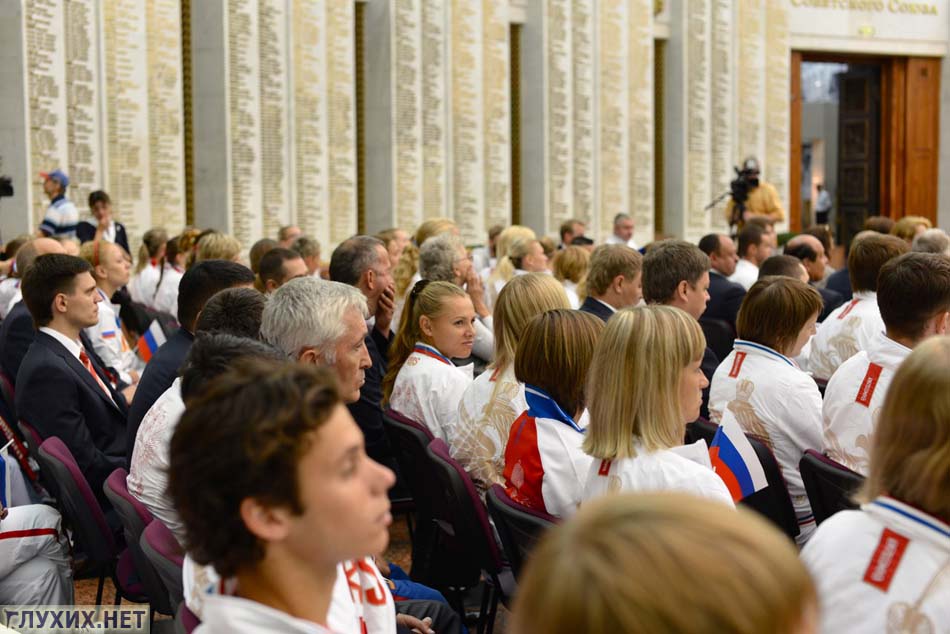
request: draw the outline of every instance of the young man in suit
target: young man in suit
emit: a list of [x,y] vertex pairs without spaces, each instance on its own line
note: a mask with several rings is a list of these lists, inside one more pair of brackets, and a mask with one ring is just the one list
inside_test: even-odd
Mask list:
[[125,456],[125,429],[128,410],[125,397],[113,388],[108,376],[82,345],[80,338],[82,329],[98,323],[98,304],[101,300],[89,264],[80,258],[59,254],[48,254],[39,257],[25,273],[23,284],[24,299],[38,331],[20,367],[17,379],[16,404],[19,417],[35,427],[43,438],[58,436],[71,451],[97,497],[103,500],[102,483],[115,468],[128,466]]
[[591,256],[587,281],[588,296],[578,310],[590,313],[606,321],[619,309],[637,305],[642,298],[641,279],[642,257],[639,252],[623,244],[610,244],[597,247]]

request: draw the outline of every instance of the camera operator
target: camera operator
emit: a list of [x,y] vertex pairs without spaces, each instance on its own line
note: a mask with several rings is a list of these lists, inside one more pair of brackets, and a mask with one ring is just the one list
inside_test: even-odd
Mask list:
[[726,220],[732,226],[736,226],[737,230],[741,230],[747,220],[752,217],[763,216],[768,218],[775,222],[782,222],[786,217],[777,191],[774,186],[759,179],[760,171],[758,160],[750,155],[743,163],[741,171],[737,170],[738,176],[731,184],[731,197],[726,206]]

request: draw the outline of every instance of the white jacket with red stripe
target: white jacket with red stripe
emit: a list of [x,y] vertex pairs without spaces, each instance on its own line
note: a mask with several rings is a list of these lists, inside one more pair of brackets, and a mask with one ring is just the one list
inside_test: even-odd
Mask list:
[[800,527],[799,543],[804,543],[814,529],[815,524],[798,466],[805,449],[820,449],[822,445],[822,399],[816,383],[790,359],[770,348],[753,342],[736,340],[733,352],[723,361],[714,374],[710,392],[709,409],[711,421],[718,424],[727,408],[734,414],[744,432],[761,438],[772,450],[781,469],[788,488]]
[[821,632],[840,634],[874,632],[909,632],[950,633],[950,526],[938,519],[889,497],[880,497],[856,511],[842,511],[823,522],[800,555],[814,578],[821,607]]
[[510,497],[523,505],[559,517],[568,517],[576,511],[580,501],[585,477],[592,459],[583,452],[584,429],[564,413],[550,397],[535,388],[526,385],[525,393],[529,408],[511,426],[505,452],[505,486]]
[[834,310],[819,326],[815,335],[811,340],[808,369],[816,378],[828,380],[843,363],[859,352],[868,348],[876,335],[884,331],[885,327],[878,307],[876,293],[869,291],[854,292],[853,299]]
[[898,367],[911,352],[909,348],[879,333],[866,351],[862,351],[845,362],[833,375],[826,389],[823,406],[823,450],[829,457],[857,472],[866,475],[868,471],[871,439],[888,387]]

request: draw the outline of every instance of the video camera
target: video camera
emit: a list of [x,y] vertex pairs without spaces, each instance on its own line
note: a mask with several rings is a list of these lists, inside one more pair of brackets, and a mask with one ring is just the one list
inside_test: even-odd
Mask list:
[[760,171],[758,163],[754,158],[750,157],[744,161],[742,167],[733,167],[736,177],[730,184],[730,194],[734,204],[730,221],[731,225],[738,225],[741,221],[746,208],[745,204],[748,198],[749,191],[759,186],[759,175]]

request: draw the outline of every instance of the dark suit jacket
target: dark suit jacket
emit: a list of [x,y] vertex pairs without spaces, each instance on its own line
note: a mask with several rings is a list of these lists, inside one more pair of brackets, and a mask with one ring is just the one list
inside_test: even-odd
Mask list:
[[716,319],[728,322],[734,329],[738,312],[746,292],[742,285],[732,282],[714,270],[710,270],[710,277],[709,298],[703,317],[710,319]]
[[818,319],[818,323],[822,322],[827,318],[830,313],[843,304],[845,300],[840,293],[826,288],[817,288],[823,300],[823,308]]
[[127,458],[130,463],[138,429],[144,416],[159,397],[171,386],[178,374],[180,368],[187,356],[195,336],[182,327],[166,341],[149,361],[138,383],[128,416],[127,435]]
[[386,337],[373,327],[364,341],[372,362],[372,367],[366,370],[364,383],[360,390],[359,400],[347,406],[351,414],[363,432],[367,454],[375,461],[388,467],[398,474],[399,472],[395,457],[383,423],[382,396],[382,382],[388,368],[388,350],[393,337],[392,332]]
[[827,279],[826,288],[841,294],[844,302],[850,301],[853,297],[853,292],[850,282],[848,266],[845,266],[830,275]]
[[702,403],[700,412],[700,416],[708,420],[709,416],[708,405],[711,385],[714,374],[719,365],[720,361],[714,352],[708,346],[704,352],[703,359],[701,363],[701,369],[709,384],[702,392]]
[[[97,226],[87,221],[80,221],[77,226],[76,231],[77,238],[83,243],[94,240]],[[115,243],[123,247],[127,253],[131,254],[130,248],[125,227],[120,222],[115,222],[116,231],[115,234]]]
[[591,297],[587,297],[578,310],[589,313],[601,318],[605,323],[614,313],[609,307]]
[[111,401],[85,367],[60,342],[46,333],[38,332],[21,365],[17,378],[16,405],[19,416],[37,429],[42,438],[58,436],[71,451],[97,497],[103,499],[102,483],[118,467],[127,468],[125,440],[125,429],[128,412],[127,404],[122,394],[113,390],[101,366],[93,359],[97,373],[111,394]]

